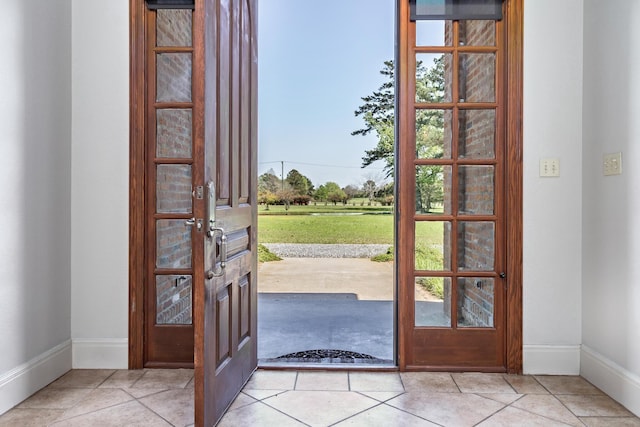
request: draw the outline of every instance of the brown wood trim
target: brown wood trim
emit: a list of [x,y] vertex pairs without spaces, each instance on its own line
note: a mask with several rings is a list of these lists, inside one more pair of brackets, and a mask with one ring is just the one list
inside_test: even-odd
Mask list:
[[145,86],[144,82],[145,68],[145,5],[143,0],[130,0],[130,172],[129,195],[129,350],[128,364],[129,369],[142,369],[144,361],[144,184],[143,180],[145,165],[144,145],[145,137]]
[[[217,40],[217,36],[211,33],[211,27],[215,28],[218,17],[217,10],[217,1],[196,0],[193,16],[192,44],[193,48],[192,69],[192,98],[193,102],[192,119],[192,154],[195,166],[195,160],[200,158],[200,164],[206,164],[204,145],[206,128],[204,111],[205,99],[205,84],[206,62],[209,58],[210,53],[205,50],[205,38]],[[193,317],[194,351],[194,416],[195,426],[205,426],[205,393],[207,384],[205,384],[206,369],[205,365],[206,355],[205,307],[206,299],[204,269],[205,261],[203,233],[194,233],[192,264],[194,268],[193,283],[198,284],[193,287],[192,313]],[[194,200],[193,211],[196,218],[205,218],[205,200]],[[205,176],[203,167],[193,167],[194,182],[204,186]],[[205,20],[207,15],[210,21],[208,26]],[[208,66],[215,67],[215,63]]]
[[505,13],[507,25],[507,109],[506,113],[507,139],[507,194],[506,207],[509,220],[507,226],[507,270],[509,274],[507,278],[507,328],[506,332],[507,342],[507,372],[519,374],[523,371],[523,325],[522,321],[523,301],[523,158],[523,132],[522,128],[523,114],[523,17],[524,11],[523,0],[507,0]]
[[409,34],[409,2],[405,0],[398,0],[397,12],[397,45],[395,74],[396,84],[396,128],[395,135],[396,145],[395,150],[396,166],[395,171],[396,193],[398,204],[396,216],[396,247],[395,251],[396,267],[396,278],[398,314],[396,320],[398,343],[398,351],[397,358],[398,366],[401,371],[405,370],[412,351],[411,329],[406,326],[413,323],[413,306],[409,290],[410,284],[406,282],[406,271],[413,270],[413,259],[403,256],[413,244],[413,230],[409,221],[399,221],[399,216],[404,212],[410,212],[413,208],[412,204],[411,191],[415,192],[415,188],[408,188],[408,183],[412,182],[413,164],[399,163],[402,158],[399,154],[407,142],[400,137],[410,133],[412,121],[410,117],[412,113],[408,101],[411,97],[410,79],[404,78],[410,65]]

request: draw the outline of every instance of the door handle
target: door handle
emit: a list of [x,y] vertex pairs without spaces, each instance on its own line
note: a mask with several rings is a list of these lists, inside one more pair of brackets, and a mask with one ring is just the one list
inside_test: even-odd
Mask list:
[[220,244],[220,264],[216,263],[213,269],[207,271],[206,276],[207,279],[212,279],[215,277],[219,277],[223,276],[226,268],[227,260],[227,245],[228,239],[225,233],[224,229],[220,228],[212,227],[207,233],[208,239],[213,240],[212,244],[216,244],[216,237],[219,236]]
[[207,237],[211,244],[216,244],[219,235],[220,251],[220,263],[214,265],[213,269],[207,271],[205,275],[208,280],[224,275],[227,262],[227,236],[223,228],[216,227],[215,222],[216,206],[215,187],[213,181],[209,181],[206,186],[208,202],[206,206],[207,208]]

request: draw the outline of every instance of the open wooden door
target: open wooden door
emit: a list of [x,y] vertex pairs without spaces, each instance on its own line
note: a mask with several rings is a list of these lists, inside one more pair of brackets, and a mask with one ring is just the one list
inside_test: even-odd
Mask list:
[[195,367],[196,426],[214,425],[257,367],[256,210],[257,134],[257,0],[130,0],[131,71],[130,292],[130,368],[157,367]]
[[202,249],[202,281],[196,282],[194,295],[196,426],[210,426],[216,423],[247,381],[257,365],[257,279],[256,225],[257,221],[255,183],[257,160],[257,87],[256,0],[200,0],[195,2],[194,23],[194,68],[203,70],[202,79],[194,82],[194,104],[202,106],[203,113],[194,124],[195,139],[204,141],[196,149],[195,157],[203,162],[201,179],[203,203],[196,206],[196,218],[203,218]]
[[[521,286],[522,282],[522,147],[521,134],[522,0],[435,2],[416,0],[399,0],[398,47],[398,120],[397,177],[398,213],[399,363],[401,370],[465,370],[497,372],[520,372],[522,364]],[[460,13],[455,12],[457,6],[478,6],[478,13]],[[488,8],[496,13],[478,16]],[[424,297],[424,289],[433,295]]]

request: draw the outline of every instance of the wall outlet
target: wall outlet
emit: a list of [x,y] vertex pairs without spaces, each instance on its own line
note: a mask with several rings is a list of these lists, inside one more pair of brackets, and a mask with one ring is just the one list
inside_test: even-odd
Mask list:
[[622,155],[620,151],[616,153],[606,154],[603,155],[603,172],[605,176],[618,175],[622,174]]
[[560,163],[559,158],[542,158],[540,161],[540,177],[560,177]]

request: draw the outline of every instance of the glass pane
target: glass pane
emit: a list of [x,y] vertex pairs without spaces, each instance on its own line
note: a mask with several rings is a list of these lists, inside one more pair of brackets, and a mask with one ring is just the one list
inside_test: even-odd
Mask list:
[[450,196],[452,167],[445,165],[420,165],[416,167],[416,214],[451,214],[451,203]]
[[192,275],[163,275],[161,276],[156,276],[156,299],[157,303],[156,310],[156,324],[173,324],[188,325],[192,323]]
[[458,158],[483,159],[491,159],[495,158],[495,135],[496,119],[495,110],[459,110],[459,135]]
[[427,21],[421,20],[423,21],[416,21],[416,46],[451,46],[453,38],[452,33],[452,21],[440,21],[432,20]]
[[451,260],[450,242],[451,240],[451,223],[438,221],[419,221],[415,223],[415,270],[420,271],[437,271],[450,270]]
[[157,157],[162,158],[190,158],[192,155],[192,113],[190,109],[164,109],[157,110],[156,153]]
[[445,83],[452,81],[452,54],[440,54],[422,53],[416,55],[416,102],[423,103],[432,103],[451,102],[451,85]]
[[498,20],[502,19],[502,0],[484,0],[462,1],[440,0],[413,0],[411,3],[411,19],[415,20],[450,19],[454,20],[475,19],[491,19]]
[[158,220],[156,223],[156,266],[159,268],[190,268],[192,255],[191,231],[191,227],[185,226],[185,219],[180,220]]
[[418,109],[416,112],[416,158],[421,159],[432,159],[451,158],[451,138],[452,140],[451,127],[452,114],[451,110]]
[[190,165],[157,165],[156,192],[156,209],[157,213],[192,213],[192,171]]
[[415,326],[420,327],[451,327],[451,278],[435,277],[415,277]]
[[192,45],[192,10],[186,9],[160,9],[157,11],[156,26],[156,42],[157,46],[177,46],[188,47]]
[[459,56],[459,92],[460,102],[495,102],[495,54],[491,53],[461,53]]
[[157,55],[157,92],[156,97],[158,102],[191,102],[191,96],[192,88],[191,84],[192,64],[192,57],[190,53],[162,53]]
[[494,212],[494,166],[459,166],[458,171],[458,214],[467,215],[492,215]]
[[457,257],[459,271],[494,271],[495,245],[495,227],[493,222],[459,222],[457,235],[458,241],[458,252]]
[[457,319],[458,327],[494,327],[494,278],[458,278],[457,311]]
[[459,22],[459,41],[460,45],[475,46],[495,46],[495,21],[491,20],[464,20]]

